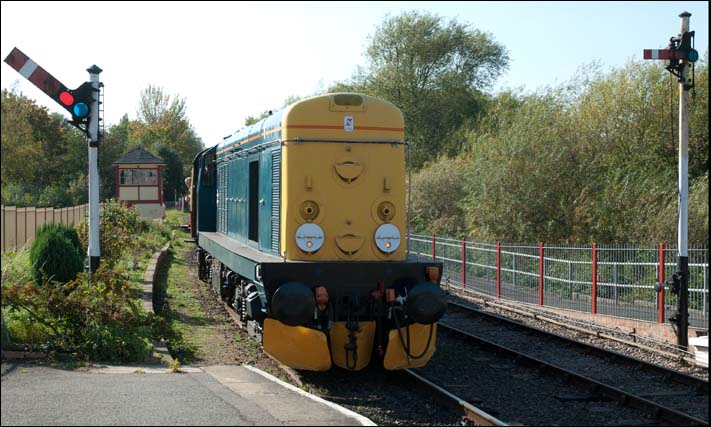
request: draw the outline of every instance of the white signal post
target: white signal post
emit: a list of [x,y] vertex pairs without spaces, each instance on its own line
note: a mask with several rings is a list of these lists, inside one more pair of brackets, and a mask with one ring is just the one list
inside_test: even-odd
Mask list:
[[95,272],[98,268],[100,263],[100,250],[99,227],[100,220],[99,205],[99,184],[98,161],[99,137],[99,102],[100,86],[99,75],[102,71],[98,66],[94,65],[87,70],[90,74],[90,81],[94,90],[92,96],[94,102],[92,102],[90,118],[88,126],[89,144],[88,150],[89,168],[89,242],[87,250],[89,259],[89,269],[91,273]]
[[[677,325],[677,343],[680,347],[688,348],[688,287],[689,279],[688,246],[688,106],[689,91],[694,82],[689,80],[689,66],[698,59],[698,53],[691,47],[690,43],[695,33],[689,31],[689,19],[691,15],[688,11],[678,15],[681,19],[681,26],[678,38],[672,38],[668,49],[645,49],[643,55],[644,59],[662,59],[671,61],[666,69],[678,78],[679,86],[679,146],[678,169],[678,246],[677,269],[673,276],[672,291],[678,294],[678,300],[677,311],[671,319]],[[662,290],[665,284],[661,283],[656,286],[658,291]],[[663,292],[660,297],[663,298]]]
[[[87,253],[89,260],[89,270],[92,274],[98,269],[100,261],[99,219],[99,206],[98,148],[100,141],[99,128],[100,116],[100,88],[99,75],[102,71],[96,64],[86,70],[90,73],[91,95],[91,100],[86,99],[86,82],[74,90],[68,90],[67,87],[18,49],[14,48],[4,61],[10,66],[71,113],[74,120],[69,122],[89,136],[89,235]],[[89,108],[89,118],[88,122],[83,121],[87,114]]]
[[[689,62],[683,59],[679,82],[679,147],[678,170],[678,242],[678,253],[677,266],[680,276],[678,323],[678,345],[688,349],[688,283],[689,279],[688,256],[688,165],[689,161],[688,154],[688,86]],[[691,13],[684,12],[680,15],[681,21],[681,35],[689,31],[689,20]]]

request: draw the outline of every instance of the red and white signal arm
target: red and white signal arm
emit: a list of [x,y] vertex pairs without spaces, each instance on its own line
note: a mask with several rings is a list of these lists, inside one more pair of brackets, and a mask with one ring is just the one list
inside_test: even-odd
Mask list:
[[60,93],[67,90],[67,87],[59,81],[17,48],[14,48],[4,61],[46,94],[57,101]]
[[688,60],[686,52],[672,49],[643,49],[643,59],[664,60]]

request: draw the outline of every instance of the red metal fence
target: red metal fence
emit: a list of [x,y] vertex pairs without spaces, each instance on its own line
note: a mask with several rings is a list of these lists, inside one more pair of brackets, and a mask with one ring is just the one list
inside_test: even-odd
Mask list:
[[[410,234],[410,252],[444,262],[443,279],[453,285],[493,296],[546,306],[641,320],[664,323],[667,312],[676,306],[676,296],[662,291],[657,293],[653,285],[665,282],[665,268],[676,264],[666,261],[675,258],[666,252],[675,250],[662,243],[657,247],[634,245],[575,245],[545,244],[539,241],[539,245],[474,242],[454,238]],[[708,249],[706,245],[696,245],[689,249],[689,263],[690,273],[689,290],[690,326],[708,328],[709,286]]]

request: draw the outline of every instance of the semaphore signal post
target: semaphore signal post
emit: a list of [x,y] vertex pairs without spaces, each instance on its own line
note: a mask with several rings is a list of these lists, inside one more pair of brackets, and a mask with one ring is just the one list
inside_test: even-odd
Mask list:
[[89,179],[89,242],[87,251],[89,272],[93,273],[98,269],[100,262],[99,225],[99,188],[98,165],[98,150],[100,138],[99,129],[99,123],[101,119],[99,115],[99,96],[102,86],[99,80],[100,68],[95,65],[86,70],[90,73],[90,81],[84,83],[74,90],[68,88],[17,48],[14,48],[6,58],[5,62],[67,110],[72,116],[70,123],[79,129],[88,137]]
[[673,293],[678,294],[678,301],[677,310],[669,320],[676,326],[677,344],[682,347],[688,348],[688,288],[689,278],[688,255],[688,103],[689,90],[694,86],[694,80],[689,78],[689,70],[698,59],[698,53],[693,47],[694,31],[689,31],[689,19],[691,15],[688,11],[678,15],[681,19],[681,30],[678,36],[670,38],[670,45],[665,49],[645,49],[643,53],[644,59],[656,59],[669,61],[666,69],[676,76],[679,83],[679,148],[678,171],[678,195],[679,211],[678,226],[678,246],[677,269],[670,282],[657,284],[656,288],[663,302],[664,295],[664,286],[669,287]]

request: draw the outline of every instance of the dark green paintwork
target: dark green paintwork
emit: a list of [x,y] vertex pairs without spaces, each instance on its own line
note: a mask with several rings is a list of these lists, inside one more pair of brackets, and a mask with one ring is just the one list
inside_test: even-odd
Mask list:
[[[274,178],[272,173],[273,163],[273,151],[282,149],[278,143],[262,147],[260,151],[254,150],[249,154],[236,151],[241,155],[218,159],[218,165],[225,164],[224,168],[220,167],[221,173],[226,173],[226,193],[224,197],[227,218],[226,223],[226,234],[244,244],[268,253],[277,254],[279,249],[273,245],[273,241],[278,238],[279,226],[278,221],[273,221],[272,200],[274,195],[279,195],[279,188],[274,188]],[[258,196],[255,200],[258,205],[258,241],[249,240],[249,170],[251,162],[258,162],[259,179]],[[275,184],[279,185],[278,176]],[[221,201],[224,196],[220,195]]]
[[[215,156],[216,146],[204,151],[195,161],[194,166],[199,167],[199,172],[197,176],[196,194],[197,200],[197,217],[196,219],[198,231],[216,231],[217,208],[216,201],[217,171],[213,162],[209,160]],[[212,175],[209,179],[206,174],[206,167]]]

